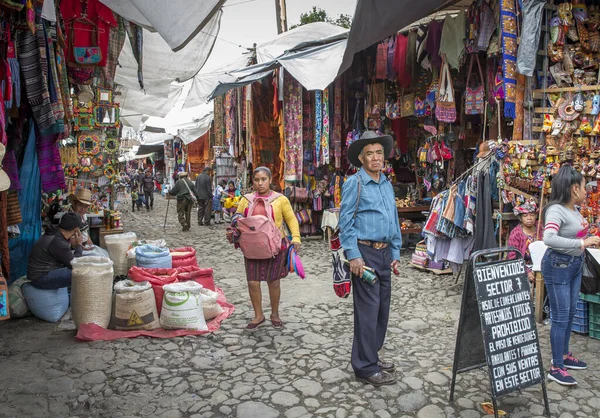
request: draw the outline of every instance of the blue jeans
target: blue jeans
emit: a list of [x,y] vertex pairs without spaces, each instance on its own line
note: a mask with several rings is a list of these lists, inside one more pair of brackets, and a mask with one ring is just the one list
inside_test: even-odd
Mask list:
[[542,272],[547,290],[552,320],[550,336],[552,351],[553,365],[560,368],[564,368],[563,356],[569,353],[569,341],[581,285],[582,277],[583,256],[571,256],[548,248],[542,260]]
[[71,286],[72,270],[66,267],[64,267],[49,272],[45,275],[39,279],[31,282],[32,286],[36,288],[46,290],[63,288]]

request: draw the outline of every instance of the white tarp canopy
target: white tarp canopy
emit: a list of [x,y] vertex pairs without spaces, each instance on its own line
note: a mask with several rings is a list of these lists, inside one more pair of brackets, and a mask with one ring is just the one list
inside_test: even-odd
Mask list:
[[[338,73],[346,46],[348,31],[340,27],[326,23],[320,22],[302,26],[280,35],[274,40],[257,47],[257,57],[258,64],[248,67],[230,71],[220,79],[218,84],[212,92],[211,97],[219,96],[234,88],[250,84],[270,74],[272,70],[280,66],[284,67],[294,78],[308,90],[323,90],[334,81]],[[263,60],[273,55],[275,58],[262,62],[258,59],[259,49]]]
[[[178,137],[186,144],[191,143],[206,133],[210,128],[213,119],[214,107],[212,101],[199,106],[181,109],[173,109],[166,117],[162,118],[152,117],[148,118],[142,126],[142,128],[150,127],[164,130],[167,134]],[[147,133],[145,131],[142,136]]]
[[339,76],[351,66],[355,54],[399,31],[411,24],[441,9],[458,2],[458,0],[407,0],[399,2],[398,0],[358,0],[353,18],[347,45],[344,55],[342,64],[339,68]]
[[203,0],[199,1],[181,0],[99,0],[123,18],[139,25],[148,30],[159,34],[173,51],[178,51],[187,45],[192,39],[215,19],[216,15],[221,13],[221,7],[227,0]]

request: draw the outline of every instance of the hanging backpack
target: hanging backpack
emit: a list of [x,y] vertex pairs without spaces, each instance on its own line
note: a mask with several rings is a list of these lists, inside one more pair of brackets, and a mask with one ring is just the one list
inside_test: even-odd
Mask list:
[[[485,93],[483,74],[479,58],[477,54],[472,54],[471,56],[465,91],[465,115],[472,115],[483,114],[484,109]],[[469,83],[472,72],[474,59],[476,60],[479,71],[480,83],[477,87],[471,88]]]
[[[249,202],[249,206],[247,211],[248,215],[244,218],[240,218],[237,222],[237,227],[240,232],[239,245],[245,257],[249,259],[268,259],[276,256],[281,250],[281,233],[275,224],[274,220],[272,203],[282,195],[274,192],[271,197],[267,198],[259,197],[253,194],[249,194],[244,196]],[[259,206],[263,206],[267,216],[254,214]]]

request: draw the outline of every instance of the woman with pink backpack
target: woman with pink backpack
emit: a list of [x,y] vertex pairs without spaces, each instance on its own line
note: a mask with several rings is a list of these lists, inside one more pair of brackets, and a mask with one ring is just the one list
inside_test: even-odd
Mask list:
[[243,197],[232,220],[232,227],[239,231],[239,239],[237,243],[244,254],[246,272],[250,297],[255,313],[253,320],[247,325],[247,329],[254,329],[266,321],[262,306],[261,282],[266,281],[268,285],[271,304],[271,322],[274,328],[280,329],[284,326],[279,316],[280,286],[280,279],[288,276],[287,259],[288,251],[290,244],[283,231],[283,220],[292,234],[292,244],[297,252],[301,246],[299,225],[288,198],[270,189],[272,178],[271,171],[265,167],[257,167],[253,173],[253,185],[255,192]]

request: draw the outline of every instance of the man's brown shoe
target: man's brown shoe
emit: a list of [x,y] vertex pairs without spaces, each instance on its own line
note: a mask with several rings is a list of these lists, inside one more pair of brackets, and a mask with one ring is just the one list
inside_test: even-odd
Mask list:
[[395,367],[394,363],[385,361],[386,360],[381,359],[377,363],[381,370],[389,373],[395,371]]
[[381,371],[366,378],[362,378],[356,377],[357,380],[377,387],[384,385],[390,385],[395,383],[397,379],[396,375],[392,373],[386,373]]

